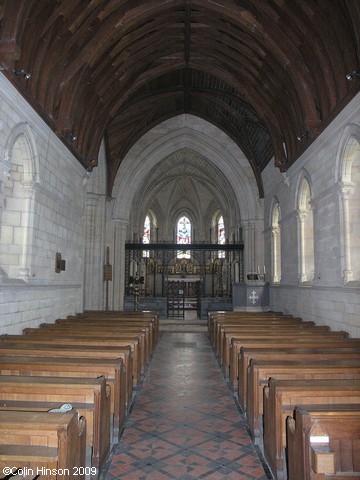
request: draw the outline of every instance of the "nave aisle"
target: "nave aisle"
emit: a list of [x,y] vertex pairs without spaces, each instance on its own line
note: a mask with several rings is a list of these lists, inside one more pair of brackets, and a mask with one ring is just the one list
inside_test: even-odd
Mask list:
[[122,437],[114,452],[103,476],[103,480],[125,479],[130,480],[171,480],[175,479],[188,480],[196,479],[209,480],[265,480],[272,477],[266,474],[247,432],[246,428],[232,396],[224,381],[205,332],[195,332],[191,333],[167,330],[163,332],[145,379],[138,393]]

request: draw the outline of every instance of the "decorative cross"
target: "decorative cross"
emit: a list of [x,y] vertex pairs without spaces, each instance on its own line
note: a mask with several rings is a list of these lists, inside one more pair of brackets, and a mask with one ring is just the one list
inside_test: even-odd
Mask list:
[[256,293],[254,289],[249,297],[250,300],[253,305],[258,302],[256,301],[259,300],[259,296]]

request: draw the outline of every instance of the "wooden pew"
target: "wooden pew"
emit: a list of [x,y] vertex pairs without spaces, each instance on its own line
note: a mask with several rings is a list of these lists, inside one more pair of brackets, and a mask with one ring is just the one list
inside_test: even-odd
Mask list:
[[53,329],[64,328],[72,330],[73,329],[101,331],[101,332],[121,334],[132,333],[138,334],[136,333],[144,334],[145,338],[145,354],[147,363],[150,361],[151,355],[155,345],[154,332],[153,325],[145,321],[136,320],[118,321],[117,319],[103,320],[100,319],[96,320],[95,319],[91,320],[83,318],[76,320],[71,320],[57,321],[54,323],[42,323],[39,328],[46,328]]
[[317,327],[300,324],[298,325],[287,325],[265,326],[251,326],[240,328],[233,330],[223,331],[222,340],[219,353],[220,357],[219,362],[223,367],[224,371],[229,375],[230,361],[230,350],[232,347],[232,340],[240,340],[243,338],[267,336],[268,337],[290,337],[292,336],[297,338],[309,336],[316,336],[321,337],[325,335],[333,338],[342,339],[347,338],[348,334],[345,332],[330,332],[328,327]]
[[126,389],[124,365],[122,359],[104,360],[106,359],[62,358],[45,358],[25,356],[6,356],[0,355],[0,375],[44,376],[57,377],[75,377],[90,378],[105,377],[107,384],[111,386],[110,397],[110,409],[112,416],[112,437],[117,444],[126,414]]
[[291,336],[280,336],[280,337],[261,335],[250,338],[243,338],[242,340],[234,339],[232,341],[230,351],[230,363],[228,369],[229,371],[230,387],[236,391],[236,383],[239,378],[239,373],[238,369],[239,363],[239,355],[242,347],[247,348],[271,348],[275,349],[292,348],[360,348],[360,339],[349,338],[343,339],[334,338],[333,336],[326,334],[327,335],[320,336],[316,335],[298,336],[291,338]]
[[258,323],[265,324],[277,323],[284,324],[299,324],[304,323],[302,319],[291,315],[273,314],[267,314],[263,313],[255,314],[249,314],[242,312],[239,316],[238,312],[228,312],[229,314],[233,313],[233,315],[217,315],[208,320],[208,334],[212,343],[215,341],[216,333],[218,329],[221,325],[228,325],[233,326],[246,324],[253,325]]
[[47,328],[48,325],[57,326],[68,328],[80,326],[80,327],[87,326],[96,329],[102,328],[104,331],[114,329],[119,332],[126,332],[131,329],[148,329],[149,333],[149,356],[151,357],[153,351],[154,351],[157,341],[157,336],[154,324],[137,318],[131,319],[121,319],[114,317],[107,318],[103,317],[98,318],[94,317],[86,318],[88,317],[82,317],[76,318],[57,319],[54,324],[42,323],[39,328]]
[[246,319],[269,319],[274,317],[278,318],[282,316],[286,317],[290,317],[289,315],[285,315],[281,312],[255,312],[221,311],[212,311],[208,312],[207,321],[207,330],[209,335],[211,336],[211,332],[215,323],[219,321],[226,320],[231,320],[240,321],[245,318]]
[[[32,479],[38,475],[43,480],[64,479],[68,480],[75,479],[85,479],[85,454],[86,426],[84,417],[78,418],[77,412],[55,414],[43,412],[24,412],[0,411],[0,471],[4,472],[5,467],[10,468],[14,472],[16,468],[24,469],[25,473],[32,474]],[[53,469],[58,475],[52,474]],[[14,476],[15,480],[19,476]]]
[[[301,407],[295,408],[294,415],[287,417],[287,441],[288,475],[289,480],[339,480],[360,478],[360,405],[325,405],[305,409]],[[315,444],[311,445],[311,436],[323,432],[329,437],[329,442],[318,454]]]
[[159,314],[157,311],[143,310],[132,311],[116,310],[85,310],[84,312],[76,314],[76,316],[85,317],[97,317],[101,316],[104,317],[127,318],[137,318],[148,319],[152,321],[155,325],[158,331],[159,327]]
[[58,337],[70,336],[81,337],[86,337],[101,340],[101,341],[116,340],[120,342],[124,342],[128,345],[131,345],[135,342],[139,342],[138,352],[140,356],[141,374],[144,374],[150,359],[149,354],[149,342],[148,333],[144,330],[139,331],[135,328],[132,332],[129,328],[126,332],[106,331],[100,328],[78,327],[64,328],[54,324],[50,327],[46,328],[27,328],[22,331],[25,336],[39,337],[52,335]]
[[304,359],[295,361],[288,360],[284,361],[257,360],[251,359],[248,371],[248,378],[247,399],[246,418],[247,424],[254,439],[258,444],[262,433],[263,403],[263,388],[268,382],[269,378],[284,379],[360,379],[360,360],[343,360],[339,358],[335,360],[308,360]]
[[140,347],[139,338],[128,339],[124,339],[94,338],[88,336],[72,335],[59,335],[55,336],[51,334],[31,335],[9,335],[5,334],[0,336],[0,349],[10,344],[16,345],[19,347],[33,344],[46,346],[55,345],[61,345],[61,348],[66,345],[73,348],[77,347],[85,351],[85,347],[98,347],[104,350],[111,349],[117,349],[119,358],[121,358],[121,352],[123,348],[127,349],[130,348],[132,356],[132,380],[133,388],[137,388],[141,380],[141,356],[139,351]]
[[[245,320],[240,323],[233,324],[226,322],[221,322],[216,324],[214,343],[214,349],[217,355],[220,364],[221,366],[224,347],[225,335],[231,333],[239,333],[245,330],[257,331],[270,330],[289,328],[301,329],[310,327],[314,328],[313,322],[296,322],[294,318],[284,319],[274,319],[253,321]],[[320,327],[324,330],[329,330],[329,327]]]
[[[69,316],[64,320],[68,321],[79,320],[87,320],[96,322],[103,321],[114,321],[118,323],[130,321],[139,322],[146,322],[152,327],[154,339],[154,347],[159,339],[160,327],[159,316],[157,312],[145,311],[86,311],[77,315]],[[64,319],[58,319],[61,321]]]
[[59,319],[60,322],[64,320],[66,321],[81,320],[86,320],[98,322],[99,321],[115,321],[119,323],[123,321],[140,321],[144,322],[145,321],[151,325],[153,329],[155,346],[159,338],[160,328],[159,316],[157,312],[147,311],[86,311],[73,316],[69,316],[65,319]]
[[104,360],[114,360],[115,362],[120,358],[125,366],[126,396],[126,412],[128,413],[133,397],[132,362],[131,347],[107,347],[88,345],[69,345],[65,343],[52,343],[43,341],[43,343],[34,343],[30,342],[18,343],[12,342],[0,344],[0,355],[11,356],[20,356],[37,357],[54,359],[58,358],[73,359],[90,359],[96,362],[101,362]]
[[320,344],[313,348],[298,348],[286,347],[276,349],[263,345],[262,348],[250,348],[242,347],[238,359],[239,382],[236,378],[236,384],[238,384],[238,396],[237,400],[242,411],[246,413],[247,382],[248,384],[248,369],[251,359],[256,360],[278,361],[282,362],[287,361],[296,361],[300,362],[311,359],[314,363],[323,360],[330,360],[328,361],[360,359],[360,350],[357,348],[329,348],[326,345],[323,349]]
[[264,452],[265,458],[272,472],[276,479],[283,480],[286,476],[285,447],[286,449],[286,417],[293,411],[296,406],[306,405],[351,404],[360,404],[360,380],[325,380],[321,379],[313,380],[278,380],[272,378],[264,389]]
[[[106,460],[110,450],[110,392],[104,377],[93,379],[84,378],[44,377],[35,377],[0,375],[0,403],[6,403],[10,401],[19,401],[50,402],[58,404],[69,403],[81,413],[84,412],[87,422],[87,445],[91,447],[91,466],[95,467],[100,471]],[[91,407],[92,416],[88,417],[89,409],[80,409],[83,404]]]
[[[215,318],[211,325],[211,328],[208,332],[213,347],[217,341],[218,331],[221,326],[229,326],[254,325],[265,325],[288,324],[301,324],[304,322],[299,318],[288,316],[278,316],[280,317],[272,316],[267,318],[264,316],[260,317],[254,317],[250,318],[246,317],[234,318]],[[314,322],[307,322],[310,324],[314,325]]]

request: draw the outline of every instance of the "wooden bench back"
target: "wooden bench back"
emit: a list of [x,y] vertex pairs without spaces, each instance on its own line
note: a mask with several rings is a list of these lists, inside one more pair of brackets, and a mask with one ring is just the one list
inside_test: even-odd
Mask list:
[[360,380],[324,380],[320,379],[314,380],[279,380],[272,378],[269,382],[268,386],[264,388],[264,434],[263,436],[265,457],[273,473],[281,477],[284,475],[285,466],[286,426],[283,409],[286,405],[286,411],[293,409],[297,406],[314,404],[318,405],[325,404],[360,404]]
[[104,344],[116,346],[117,345],[122,346],[131,345],[132,347],[136,344],[138,344],[137,350],[140,357],[141,371],[144,372],[149,360],[149,345],[146,340],[144,332],[129,332],[125,333],[105,332],[102,333],[98,331],[90,330],[71,330],[59,328],[57,329],[24,329],[24,336],[27,336],[36,338],[47,337],[56,337],[57,340],[62,337],[78,339],[78,341],[86,339],[93,340],[93,343],[100,345]]
[[293,337],[295,338],[319,336],[323,337],[325,334],[328,338],[341,339],[347,339],[349,335],[345,332],[334,332],[328,331],[328,327],[305,327],[302,325],[294,325],[286,326],[280,325],[275,327],[267,326],[262,326],[261,328],[251,327],[226,331],[220,331],[219,333],[217,350],[220,364],[224,362],[228,362],[230,357],[230,350],[232,342],[244,339],[253,338],[276,338]]
[[110,387],[110,410],[113,417],[112,421],[114,438],[118,438],[126,416],[126,387],[125,374],[123,362],[120,358],[111,360],[107,359],[88,359],[80,358],[76,359],[66,358],[45,358],[25,356],[6,356],[0,355],[0,375],[39,376],[81,378],[93,378],[104,377],[107,383]]
[[153,351],[158,340],[158,330],[153,323],[137,319],[131,320],[121,320],[114,318],[110,319],[84,318],[74,319],[59,319],[53,324],[44,323],[40,325],[40,328],[48,328],[48,326],[60,326],[65,328],[80,327],[78,326],[84,327],[85,326],[96,329],[101,329],[102,331],[115,329],[114,330],[120,332],[125,332],[131,329],[137,328],[142,329],[142,328],[149,329],[150,343],[151,352]]
[[360,340],[351,338],[345,339],[334,338],[331,336],[326,335],[322,336],[307,336],[303,337],[299,336],[295,338],[286,337],[282,338],[270,337],[262,337],[244,338],[241,340],[232,340],[230,348],[230,359],[228,365],[223,365],[223,372],[226,377],[238,378],[238,358],[241,348],[276,348],[274,349],[290,348],[360,348]]
[[330,348],[326,347],[322,348],[284,348],[280,349],[264,348],[246,348],[242,347],[238,359],[238,378],[233,379],[230,375],[230,382],[235,392],[237,388],[239,406],[245,411],[246,405],[248,370],[251,359],[255,360],[282,361],[302,361],[311,359],[315,363],[320,360],[342,360],[360,359],[360,351],[356,348]]
[[335,473],[344,472],[349,476],[345,477],[351,479],[351,473],[360,475],[360,405],[348,407],[344,405],[327,405],[322,408],[313,409],[299,407],[295,408],[294,415],[287,418],[287,441],[288,463],[288,472],[290,480],[311,480],[312,472],[323,473],[330,472],[332,465],[325,463],[323,469],[313,463],[316,457],[312,451],[310,439],[315,429],[319,432],[323,431],[329,438],[328,450],[333,453],[328,460],[334,461]]
[[333,360],[321,360],[309,361],[307,357],[301,360],[293,361],[287,361],[251,360],[248,370],[246,416],[248,426],[254,438],[259,438],[262,433],[263,397],[263,389],[270,378],[295,380],[310,379],[360,379],[360,360],[343,360],[339,359]]
[[[234,326],[248,325],[251,326],[274,325],[299,325],[304,323],[298,318],[291,317],[287,317],[279,318],[274,317],[272,318],[261,318],[249,319],[245,318],[240,320],[238,319],[226,319],[228,318],[214,320],[208,327],[208,332],[212,343],[213,342],[217,331],[220,326],[224,326],[228,325],[229,327]],[[309,324],[314,325],[314,322],[305,322]]]
[[0,411],[0,469],[3,473],[5,466],[12,469],[28,467],[28,472],[34,471],[35,476],[41,471],[40,478],[49,479],[54,477],[43,473],[49,468],[64,472],[64,478],[69,479],[79,478],[85,480],[85,446],[86,426],[84,418],[79,418],[77,412],[57,414],[33,412],[22,412]]
[[27,352],[26,355],[37,355],[33,350],[42,346],[42,348],[52,347],[52,352],[49,352],[49,356],[62,356],[61,349],[70,354],[70,349],[72,349],[71,355],[78,357],[83,356],[87,358],[93,354],[95,358],[114,358],[114,354],[121,358],[121,353],[124,348],[131,351],[132,362],[133,386],[136,387],[139,385],[142,371],[145,367],[141,362],[139,339],[132,340],[130,339],[123,340],[108,338],[96,338],[77,335],[72,335],[56,336],[50,334],[46,335],[4,335],[0,336],[0,352],[3,350],[9,354],[10,350],[29,347],[33,353]]
[[87,404],[93,406],[93,427],[92,431],[88,430],[87,435],[88,444],[90,443],[92,447],[92,465],[101,468],[109,453],[110,449],[110,390],[107,388],[105,378],[103,377],[95,379],[82,378],[46,377],[33,377],[0,375],[0,401],[16,400],[46,402],[51,402],[59,404],[68,403],[75,405],[78,404]]

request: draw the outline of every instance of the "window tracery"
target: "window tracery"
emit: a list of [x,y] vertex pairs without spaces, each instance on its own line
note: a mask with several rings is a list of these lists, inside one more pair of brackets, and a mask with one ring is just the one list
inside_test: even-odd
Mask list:
[[[182,216],[177,223],[177,244],[191,244],[192,239],[191,234],[191,223],[188,217]],[[190,250],[184,251],[177,251],[177,258],[181,258],[190,259],[191,255]]]

